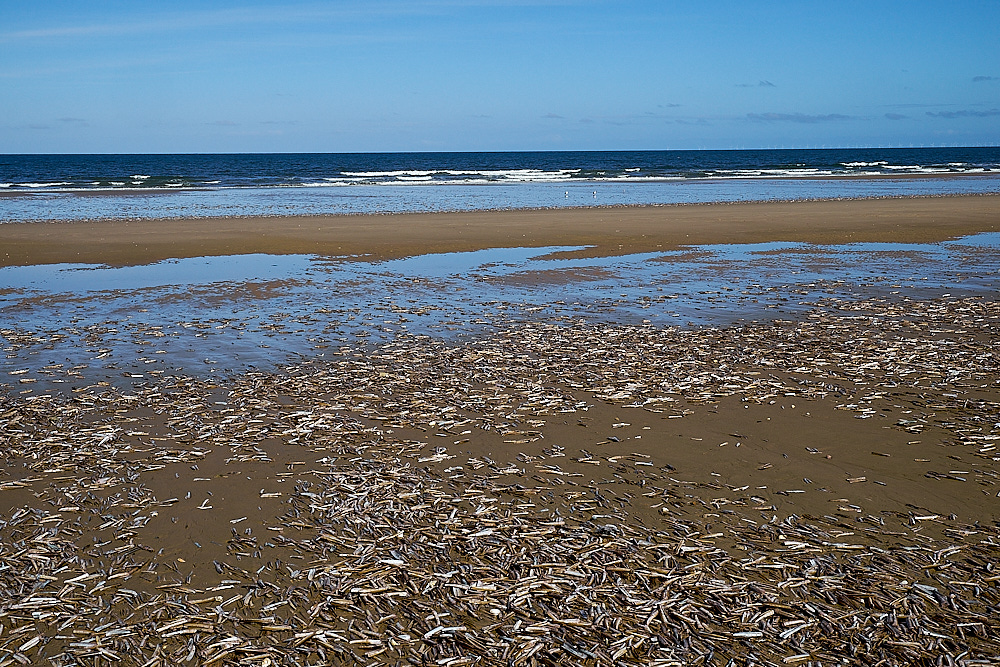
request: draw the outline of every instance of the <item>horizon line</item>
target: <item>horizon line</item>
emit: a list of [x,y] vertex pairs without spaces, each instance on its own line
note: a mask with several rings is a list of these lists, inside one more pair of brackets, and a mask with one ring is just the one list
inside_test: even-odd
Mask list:
[[496,150],[385,150],[363,151],[203,151],[157,152],[38,152],[0,153],[3,156],[97,156],[120,155],[148,156],[183,155],[364,155],[387,154],[423,154],[530,153],[597,153],[662,152],[738,152],[761,151],[854,150],[913,150],[938,148],[945,149],[1000,148],[1000,143],[972,145],[937,145],[933,144],[900,146],[896,145],[832,146],[812,146],[729,148],[661,148],[639,149],[532,149],[520,150],[516,149]]

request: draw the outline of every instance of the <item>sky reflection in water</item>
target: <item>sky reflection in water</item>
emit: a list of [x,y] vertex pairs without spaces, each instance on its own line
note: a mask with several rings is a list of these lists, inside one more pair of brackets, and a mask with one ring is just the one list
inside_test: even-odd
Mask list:
[[171,260],[149,265],[117,268],[88,265],[50,265],[0,268],[0,326],[7,358],[0,360],[0,382],[15,383],[27,378],[31,387],[80,384],[80,378],[60,376],[69,367],[87,364],[84,377],[143,382],[146,372],[203,375],[279,365],[303,356],[330,355],[342,345],[383,342],[405,333],[454,339],[476,335],[523,320],[610,322],[679,326],[725,325],[741,321],[789,319],[832,299],[961,297],[996,293],[1000,280],[1000,233],[989,233],[937,244],[855,244],[827,246],[780,242],[742,245],[698,246],[683,250],[601,258],[568,258],[556,254],[576,247],[511,248],[428,255],[378,262],[303,255],[249,255]]

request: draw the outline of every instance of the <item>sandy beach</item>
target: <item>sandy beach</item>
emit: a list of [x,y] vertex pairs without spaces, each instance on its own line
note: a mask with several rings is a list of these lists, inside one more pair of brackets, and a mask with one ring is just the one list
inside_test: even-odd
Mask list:
[[301,253],[385,259],[428,253],[470,251],[484,248],[571,245],[594,246],[590,254],[622,254],[661,250],[696,244],[747,243],[770,241],[798,241],[810,243],[889,242],[904,239],[911,242],[933,242],[977,232],[996,231],[1000,224],[997,195],[858,200],[781,202],[448,213],[268,218],[224,218],[0,224],[0,266],[69,262],[108,264],[141,264],[169,258],[256,253]]
[[[829,294],[814,297],[791,275],[767,287],[767,299],[808,302],[790,314],[720,326],[685,327],[570,316],[534,319],[507,302],[484,334],[447,338],[394,329],[389,339],[318,345],[315,355],[222,376],[176,367],[152,373],[144,360],[112,368],[123,384],[94,376],[112,329],[131,333],[126,312],[109,312],[101,330],[63,321],[28,330],[9,309],[0,331],[8,355],[21,364],[0,381],[0,664],[257,665],[399,664],[426,665],[672,665],[997,664],[1000,659],[1000,366],[996,272],[962,277],[982,290],[968,294],[873,281],[837,285],[834,262]],[[789,241],[820,245],[871,242],[933,244],[999,228],[1000,197],[979,196],[408,215],[0,224],[0,266],[67,262],[133,266],[165,259],[248,253],[304,254],[371,260],[502,247],[590,246],[562,256],[615,256],[700,245]],[[426,302],[374,292],[378,324],[420,321]],[[91,337],[88,363],[71,364],[44,351],[61,337]],[[134,331],[137,343],[169,356],[174,322],[163,320]],[[333,293],[307,315],[316,321],[338,305]],[[98,313],[110,292],[78,297]],[[232,298],[251,301],[269,287],[256,284]],[[216,320],[181,324],[210,332]],[[529,284],[545,300],[547,278]],[[196,298],[179,287],[172,299]],[[670,295],[647,306],[668,308]]]

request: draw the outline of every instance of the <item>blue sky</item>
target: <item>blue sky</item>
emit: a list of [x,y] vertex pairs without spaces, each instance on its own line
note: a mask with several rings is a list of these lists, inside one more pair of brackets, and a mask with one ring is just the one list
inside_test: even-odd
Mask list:
[[0,153],[119,152],[291,152],[665,149],[854,146],[997,145],[1000,139],[1000,1],[759,2],[578,1],[433,0],[324,2],[27,2],[0,0]]

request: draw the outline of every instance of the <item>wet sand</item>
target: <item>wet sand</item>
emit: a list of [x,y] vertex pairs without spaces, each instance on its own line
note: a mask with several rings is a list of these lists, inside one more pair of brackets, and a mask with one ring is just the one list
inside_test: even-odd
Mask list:
[[[150,375],[138,362],[122,371],[145,376],[136,386],[78,382],[65,392],[36,391],[36,373],[11,373],[0,399],[0,625],[0,663],[219,664],[731,664],[994,664],[1000,652],[1000,574],[996,564],[1000,511],[1000,301],[988,297],[864,295],[825,299],[799,318],[690,329],[609,322],[512,320],[491,333],[460,341],[398,332],[389,343],[345,345],[323,357],[213,379],[182,373]],[[873,216],[882,204],[930,216],[894,241],[947,237],[996,218],[974,197],[970,224],[959,212],[946,224],[931,224],[941,200],[854,202]],[[852,210],[827,203],[769,208],[776,230],[806,210]],[[803,229],[801,234],[883,234],[868,223]],[[392,303],[392,310],[415,317],[420,304]]]
[[693,244],[748,243],[768,241],[798,241],[811,243],[888,242],[904,239],[914,242],[939,241],[968,234],[1000,229],[1000,195],[858,200],[720,204],[455,213],[269,218],[222,218],[131,221],[65,222],[0,224],[0,266],[58,263],[140,264],[171,258],[253,253],[361,256],[380,260],[436,252],[456,252],[495,247],[537,247],[559,245],[593,245],[592,254],[623,254],[676,248]]

